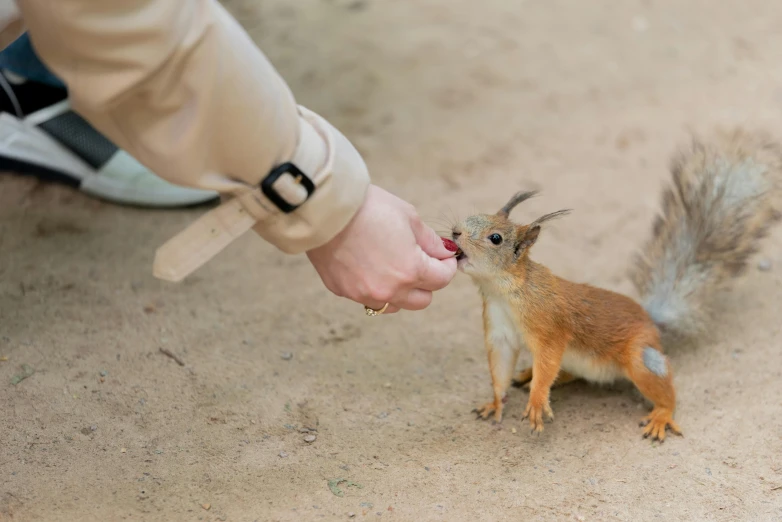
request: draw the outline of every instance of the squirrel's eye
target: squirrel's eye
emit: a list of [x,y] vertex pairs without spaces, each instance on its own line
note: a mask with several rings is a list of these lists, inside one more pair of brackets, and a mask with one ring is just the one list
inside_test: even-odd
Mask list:
[[495,245],[499,245],[502,241],[502,237],[498,234],[494,234],[490,235],[488,239]]

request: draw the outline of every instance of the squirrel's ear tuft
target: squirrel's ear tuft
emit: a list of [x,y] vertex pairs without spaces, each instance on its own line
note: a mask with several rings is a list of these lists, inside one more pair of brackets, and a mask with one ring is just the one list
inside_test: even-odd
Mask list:
[[528,199],[537,195],[538,191],[531,191],[527,192],[519,192],[514,195],[496,214],[496,215],[501,217],[508,218],[511,211],[519,204]]
[[544,215],[525,227],[520,227],[519,230],[521,232],[514,247],[514,256],[517,259],[537,241],[540,233],[542,224],[570,213],[569,208]]
[[569,214],[572,211],[569,209],[560,210],[555,212],[550,213],[540,217],[531,224],[530,223],[530,228],[535,226],[539,226],[546,222]]

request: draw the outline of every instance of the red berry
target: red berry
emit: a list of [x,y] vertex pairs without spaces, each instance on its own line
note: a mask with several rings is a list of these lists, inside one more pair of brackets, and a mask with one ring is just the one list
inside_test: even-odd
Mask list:
[[458,251],[458,246],[452,240],[445,238],[441,238],[446,249],[451,252],[455,252]]

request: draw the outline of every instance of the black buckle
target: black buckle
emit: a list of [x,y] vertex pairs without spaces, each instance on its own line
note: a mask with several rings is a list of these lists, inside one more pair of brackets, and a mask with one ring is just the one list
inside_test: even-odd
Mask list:
[[[293,164],[289,162],[277,166],[273,169],[266,178],[262,180],[260,187],[265,196],[270,200],[284,213],[291,213],[305,203],[315,191],[315,186],[312,180],[308,177],[298,168]],[[292,205],[283,199],[276,191],[273,186],[274,182],[286,173],[291,174],[297,181],[302,186],[307,190],[307,198],[301,203],[297,205]]]

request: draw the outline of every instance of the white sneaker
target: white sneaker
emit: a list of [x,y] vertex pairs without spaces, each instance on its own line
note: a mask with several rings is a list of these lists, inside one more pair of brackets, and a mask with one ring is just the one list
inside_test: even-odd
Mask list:
[[35,175],[41,178],[64,182],[90,195],[116,203],[149,207],[179,207],[200,204],[218,198],[218,193],[174,185],[160,178],[111,142],[71,109],[66,90],[26,80],[7,72],[0,73],[0,170]]

